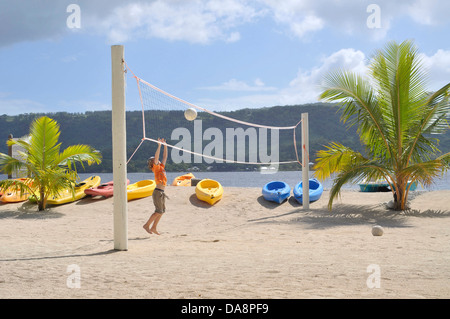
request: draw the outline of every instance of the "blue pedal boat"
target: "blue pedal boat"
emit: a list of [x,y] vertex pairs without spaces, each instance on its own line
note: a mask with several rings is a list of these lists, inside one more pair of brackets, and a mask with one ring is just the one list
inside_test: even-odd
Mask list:
[[[314,177],[313,179],[309,179],[309,203],[319,200],[323,192],[323,188],[322,184],[316,179]],[[294,194],[294,198],[301,204],[303,204],[303,191],[302,182],[299,182],[299,183],[295,185],[293,192]]]
[[290,196],[291,189],[289,185],[287,183],[280,181],[272,181],[266,184],[265,184],[262,190],[262,194],[263,196],[266,200],[275,202],[280,204]]

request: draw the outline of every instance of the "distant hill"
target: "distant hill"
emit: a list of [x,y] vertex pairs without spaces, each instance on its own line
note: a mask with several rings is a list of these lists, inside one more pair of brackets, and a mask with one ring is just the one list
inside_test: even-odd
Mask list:
[[[0,116],[0,142],[0,152],[7,153],[6,141],[10,133],[15,137],[21,137],[28,134],[31,122],[39,116],[46,115],[54,119],[60,124],[61,130],[60,140],[62,149],[72,144],[88,144],[99,150],[102,154],[103,158],[102,164],[86,167],[86,172],[112,172],[112,144],[111,111],[94,111],[83,113],[68,113],[64,112],[43,114],[39,113],[10,116],[4,115]],[[301,113],[309,113],[310,162],[314,162],[316,152],[330,142],[339,142],[356,150],[364,151],[354,127],[349,129],[341,122],[338,107],[332,104],[320,103],[315,104],[282,106],[278,106],[256,109],[243,109],[236,111],[220,113],[233,118],[252,123],[274,126],[289,126],[294,125],[301,119]],[[174,128],[189,126],[180,111],[165,112],[161,111],[148,111],[145,118],[150,122],[148,126],[157,128],[159,136],[164,137],[169,140]],[[127,121],[127,149],[128,157],[132,154],[141,141],[142,135],[142,113],[138,111],[130,111],[126,113]],[[208,168],[214,170],[238,170],[255,169],[250,165],[241,165],[212,163],[176,164],[169,160],[166,170],[179,171],[185,171],[194,166],[203,170]],[[154,143],[144,142],[128,165],[128,172],[145,171],[147,158],[154,154],[156,147]],[[280,133],[279,144],[279,161],[296,159],[293,149],[293,138],[292,131]],[[198,119],[202,119],[225,132],[225,128],[234,128],[242,125],[230,122],[218,121],[209,114],[199,113]],[[444,135],[438,136],[440,140],[440,147],[443,152],[450,152],[450,131]],[[301,160],[301,132],[300,127],[296,130],[298,152]],[[280,165],[280,169],[300,169],[299,164]],[[189,130],[193,133],[191,124]],[[210,142],[204,141],[204,146]],[[171,143],[176,144],[178,140]]]

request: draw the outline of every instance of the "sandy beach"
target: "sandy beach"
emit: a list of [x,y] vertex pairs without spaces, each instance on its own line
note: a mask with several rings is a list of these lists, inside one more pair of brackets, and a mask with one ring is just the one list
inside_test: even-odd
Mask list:
[[[129,242],[127,251],[114,251],[113,246],[113,199],[89,198],[65,205],[50,207],[46,212],[38,212],[37,207],[26,202],[13,204],[0,204],[0,298],[162,298],[166,299],[253,298],[297,299],[303,298],[450,298],[450,190],[427,192],[414,192],[410,198],[411,209],[402,213],[386,209],[385,204],[392,199],[391,193],[363,193],[356,191],[344,191],[331,212],[327,210],[328,191],[306,211],[292,199],[280,205],[264,201],[259,188],[238,188],[226,187],[223,199],[212,207],[196,199],[194,187],[167,187],[167,212],[160,221],[160,236],[147,234],[142,227],[154,208],[151,197],[128,202],[128,230]],[[372,236],[371,229],[375,224],[384,228],[384,236]]]

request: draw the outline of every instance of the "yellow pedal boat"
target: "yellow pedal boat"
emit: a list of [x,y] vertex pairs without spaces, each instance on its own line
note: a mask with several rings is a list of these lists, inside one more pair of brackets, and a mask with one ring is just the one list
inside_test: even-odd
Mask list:
[[101,182],[101,178],[98,176],[92,176],[75,185],[74,190],[74,197],[71,189],[66,189],[59,193],[61,194],[52,197],[48,197],[47,204],[58,205],[73,202],[81,199],[85,197],[86,195],[84,191],[86,189],[99,186]]
[[191,173],[187,173],[187,174],[176,177],[173,181],[172,186],[191,186],[191,179],[195,178],[195,176]]
[[[18,202],[24,201],[28,199],[29,198],[31,194],[28,192],[21,193],[20,190],[15,190],[14,187],[11,187],[0,193],[0,201],[7,203]],[[24,178],[18,178],[19,181],[27,183],[30,188],[32,185],[32,179]]]
[[211,205],[213,205],[222,198],[224,190],[223,189],[222,185],[217,181],[210,179],[202,179],[196,186],[196,190],[195,188],[196,195],[199,200],[204,201],[210,204]]
[[154,190],[156,186],[156,184],[154,180],[142,180],[135,183],[131,184],[127,186],[127,199],[128,201],[136,199],[141,198],[147,197],[152,195]]

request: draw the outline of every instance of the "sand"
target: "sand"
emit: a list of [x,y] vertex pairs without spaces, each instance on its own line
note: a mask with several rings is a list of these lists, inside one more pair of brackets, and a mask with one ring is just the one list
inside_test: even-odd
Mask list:
[[[113,243],[113,199],[89,198],[61,206],[53,206],[43,213],[30,203],[0,204],[0,298],[144,298],[205,299],[213,298],[242,299],[361,298],[450,298],[450,190],[427,192],[415,192],[411,197],[411,209],[402,213],[385,209],[385,203],[392,199],[391,193],[363,193],[356,191],[344,191],[331,212],[327,210],[328,191],[306,211],[292,199],[279,205],[266,202],[257,188],[225,188],[224,198],[212,207],[196,199],[193,187],[168,187],[167,212],[160,221],[160,236],[147,234],[141,227],[154,209],[151,197],[128,202],[128,251],[115,251]],[[373,236],[371,230],[374,225],[383,226],[384,236]]]

